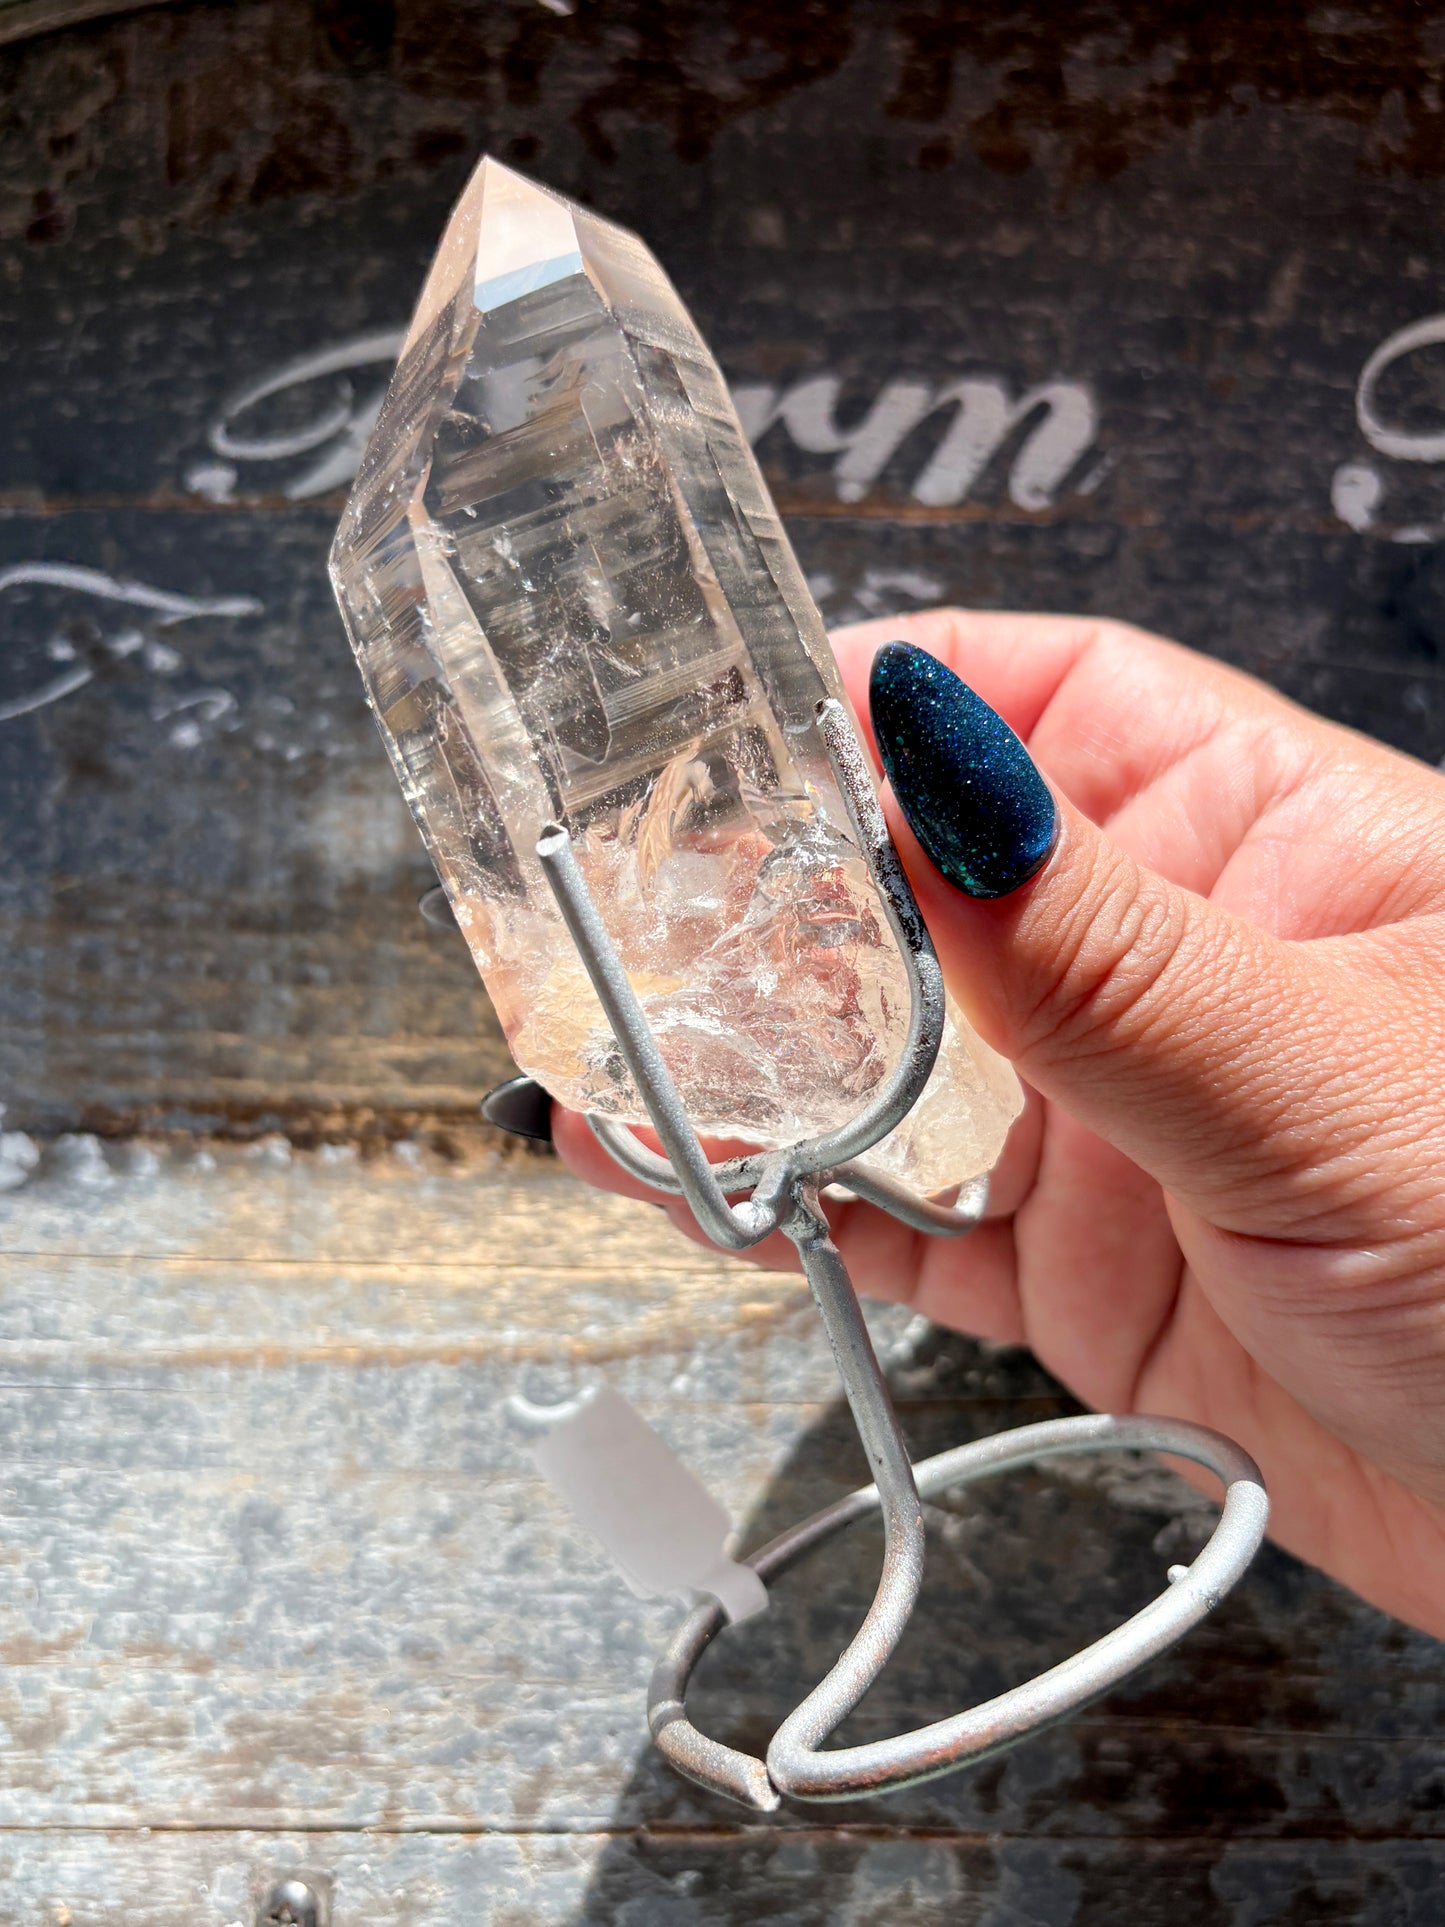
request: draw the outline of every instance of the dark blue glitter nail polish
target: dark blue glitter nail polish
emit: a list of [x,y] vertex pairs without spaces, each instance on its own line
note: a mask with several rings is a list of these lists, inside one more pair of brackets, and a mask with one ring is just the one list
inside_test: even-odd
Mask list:
[[1055,847],[1058,823],[1055,801],[1022,743],[1001,717],[940,661],[914,645],[898,642],[882,647],[873,664],[870,683],[870,710],[878,746],[894,795],[925,852],[948,881],[975,898],[996,898],[1014,891],[1040,869]]

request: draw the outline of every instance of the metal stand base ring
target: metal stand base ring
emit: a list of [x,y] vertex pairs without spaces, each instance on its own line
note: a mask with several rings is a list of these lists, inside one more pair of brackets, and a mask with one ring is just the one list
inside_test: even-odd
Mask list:
[[[1213,1472],[1225,1484],[1224,1506],[1216,1530],[1190,1566],[1177,1572],[1167,1590],[1130,1619],[1066,1660],[990,1701],[894,1739],[824,1752],[796,1748],[799,1758],[780,1757],[776,1739],[766,1763],[704,1736],[687,1718],[684,1703],[689,1679],[700,1657],[725,1622],[719,1606],[707,1602],[691,1613],[654,1669],[648,1716],[655,1743],[678,1771],[701,1785],[763,1810],[777,1809],[781,1793],[811,1801],[842,1800],[916,1784],[982,1760],[1085,1705],[1164,1650],[1208,1614],[1244,1573],[1263,1539],[1269,1509],[1259,1470],[1247,1454],[1222,1435],[1188,1422],[1160,1418],[1089,1415],[1023,1427],[945,1451],[912,1467],[920,1498],[1054,1456],[1117,1449],[1162,1451],[1192,1460]],[[747,1562],[768,1582],[834,1533],[879,1508],[878,1490],[873,1485],[856,1491],[775,1538]]]

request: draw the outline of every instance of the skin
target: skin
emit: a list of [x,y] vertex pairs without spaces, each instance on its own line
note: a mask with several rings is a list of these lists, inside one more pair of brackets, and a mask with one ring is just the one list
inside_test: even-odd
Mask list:
[[[1445,1638],[1445,776],[1303,711],[1249,678],[1152,635],[1096,620],[942,611],[843,631],[834,642],[854,707],[865,716],[868,664],[882,642],[904,638],[939,655],[1021,735],[1060,801],[1060,845],[1041,873],[1008,898],[977,904],[940,878],[886,794],[890,823],[955,995],[985,1038],[1013,1061],[1031,1096],[993,1181],[988,1222],[964,1242],[928,1241],[862,1204],[831,1208],[836,1237],[863,1292],[905,1301],[937,1322],[989,1340],[1022,1343],[1091,1407],[1189,1417],[1237,1438],[1263,1466],[1277,1541],[1399,1617]],[[579,1117],[553,1113],[558,1152],[588,1182],[657,1202],[607,1160]],[[748,1255],[774,1269],[794,1264],[781,1237]],[[700,1239],[685,1205],[664,1207]]]

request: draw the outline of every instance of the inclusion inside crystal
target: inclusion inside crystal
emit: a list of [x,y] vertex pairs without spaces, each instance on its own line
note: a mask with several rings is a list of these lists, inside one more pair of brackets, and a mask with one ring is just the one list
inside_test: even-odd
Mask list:
[[[896,1062],[909,1020],[905,972],[857,847],[814,720],[819,700],[842,692],[826,637],[711,355],[658,264],[634,236],[488,160],[476,171],[448,226],[333,548],[332,577],[384,739],[519,1064],[569,1105],[638,1123],[646,1117],[534,855],[543,824],[561,821],[698,1130],[776,1145],[831,1129],[853,1115]],[[989,1169],[1022,1099],[1012,1071],[952,1012],[938,1067],[921,1101],[871,1159],[933,1193]]]

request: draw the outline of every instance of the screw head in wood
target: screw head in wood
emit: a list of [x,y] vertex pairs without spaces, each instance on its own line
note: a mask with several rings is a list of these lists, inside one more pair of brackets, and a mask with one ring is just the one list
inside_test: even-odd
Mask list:
[[296,1876],[290,1876],[276,1883],[268,1893],[257,1915],[256,1927],[324,1927],[320,1896],[308,1882]]

